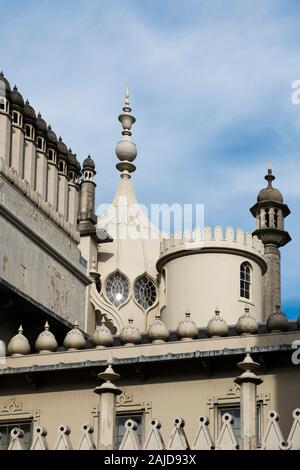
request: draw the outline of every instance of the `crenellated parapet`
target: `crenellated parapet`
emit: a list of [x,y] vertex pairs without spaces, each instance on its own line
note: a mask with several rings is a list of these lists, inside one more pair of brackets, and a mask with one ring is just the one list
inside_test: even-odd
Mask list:
[[56,211],[50,203],[45,201],[42,197],[40,193],[32,188],[27,181],[21,178],[20,177],[15,169],[4,164],[4,160],[0,157],[0,174],[5,178],[19,191],[27,198],[37,207],[53,222],[74,241],[78,244],[80,239],[79,233],[75,227],[63,217],[60,213]]
[[187,231],[183,233],[177,233],[170,236],[170,238],[161,240],[160,253],[161,257],[184,250],[195,250],[211,248],[220,248],[246,251],[260,257],[264,257],[264,246],[263,242],[249,232],[245,232],[239,228],[235,230],[231,227],[224,229],[220,226],[213,228],[209,226],[202,228],[197,228],[193,231]]

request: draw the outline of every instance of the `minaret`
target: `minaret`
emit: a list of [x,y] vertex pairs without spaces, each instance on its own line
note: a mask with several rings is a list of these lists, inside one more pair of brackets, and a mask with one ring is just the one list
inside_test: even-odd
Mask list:
[[95,164],[92,158],[89,156],[83,161],[83,171],[82,180],[80,188],[80,199],[79,222],[79,229],[80,233],[88,231],[93,230],[97,220],[95,213],[95,193],[96,183],[94,182],[94,178],[96,174],[95,168]]
[[130,178],[130,173],[134,172],[136,168],[134,164],[132,163],[135,159],[137,155],[137,151],[136,146],[131,140],[132,133],[131,130],[132,125],[135,123],[136,119],[131,113],[131,108],[129,102],[129,93],[127,87],[125,95],[125,105],[123,108],[123,112],[119,115],[118,119],[121,123],[123,128],[122,134],[123,136],[122,140],[117,143],[116,150],[116,154],[120,162],[116,164],[116,168],[121,172],[121,178]]
[[34,110],[27,99],[24,108],[24,116],[25,138],[24,163],[24,167],[23,178],[28,181],[28,182],[32,188],[35,188],[36,166],[36,144],[35,140],[36,130],[36,115]]
[[23,178],[24,156],[24,130],[23,126],[24,110],[24,101],[22,96],[15,85],[11,94],[11,110],[12,120],[11,153],[11,165],[17,172],[20,178]]
[[77,230],[77,222],[79,206],[79,177],[81,169],[78,161],[75,154],[73,154],[71,149],[69,149],[68,154],[68,176],[69,180],[68,187],[68,220]]
[[3,158],[6,165],[10,166],[11,135],[11,127],[10,106],[10,102],[11,90],[10,85],[8,81],[4,76],[3,72],[0,72],[0,157]]
[[55,211],[57,211],[58,199],[58,173],[57,152],[57,148],[58,144],[56,135],[51,128],[49,124],[47,134],[47,152],[48,162],[47,197],[47,201],[51,204]]
[[63,141],[61,137],[59,137],[58,146],[58,210],[63,216],[66,221],[68,218],[68,178],[67,169],[68,151],[67,147]]
[[284,230],[284,219],[290,214],[290,210],[287,205],[283,202],[283,197],[279,190],[274,188],[272,184],[275,177],[269,167],[268,173],[265,177],[268,183],[267,187],[260,191],[257,198],[257,202],[250,210],[253,216],[256,217],[256,231],[252,234],[258,236],[264,244],[265,248],[265,257],[268,267],[264,277],[264,319],[266,320],[271,313],[275,311],[275,307],[281,305],[281,269],[280,252],[279,248],[287,244],[291,239],[289,233]]
[[41,195],[44,200],[46,200],[47,192],[47,164],[46,145],[47,129],[47,125],[45,121],[39,112],[36,121],[36,144],[37,148],[36,161],[36,189]]

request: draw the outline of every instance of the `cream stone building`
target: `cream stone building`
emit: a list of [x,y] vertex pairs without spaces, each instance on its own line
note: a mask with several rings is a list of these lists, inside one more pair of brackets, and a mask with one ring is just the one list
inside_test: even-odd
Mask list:
[[0,337],[3,350],[0,363],[0,449],[95,449],[234,449],[238,446],[243,449],[300,449],[300,387],[297,346],[300,341],[300,319],[290,322],[281,310],[280,248],[291,240],[285,228],[285,218],[291,213],[281,193],[273,187],[274,177],[270,168],[266,176],[267,186],[260,191],[250,213],[256,220],[255,232],[251,233],[229,227],[197,227],[194,231],[172,234],[162,233],[147,217],[137,201],[132,176],[138,151],[132,140],[132,127],[135,121],[126,91],[125,103],[119,118],[122,128],[122,136],[116,147],[120,179],[112,204],[97,218],[95,214],[95,164],[90,155],[80,164],[75,154],[22,96],[0,73]]

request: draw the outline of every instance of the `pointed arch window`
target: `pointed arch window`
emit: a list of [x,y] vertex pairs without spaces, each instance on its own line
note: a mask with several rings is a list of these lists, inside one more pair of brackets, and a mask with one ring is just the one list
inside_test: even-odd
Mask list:
[[116,272],[108,278],[106,285],[106,293],[107,297],[111,303],[117,307],[124,303],[127,299],[129,295],[129,285],[127,279],[120,272]]
[[240,266],[240,297],[244,298],[249,300],[251,295],[252,269],[252,268],[249,262],[243,262]]
[[156,293],[156,288],[154,283],[150,277],[146,275],[143,275],[135,281],[134,288],[134,293],[135,299],[138,303],[140,305],[146,310],[151,307],[154,303],[156,299],[157,294]]

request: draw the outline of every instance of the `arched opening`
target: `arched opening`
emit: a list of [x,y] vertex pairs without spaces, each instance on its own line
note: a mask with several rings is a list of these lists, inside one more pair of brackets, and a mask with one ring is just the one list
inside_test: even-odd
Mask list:
[[249,300],[251,296],[252,271],[252,267],[249,262],[243,262],[240,266],[240,297]]

